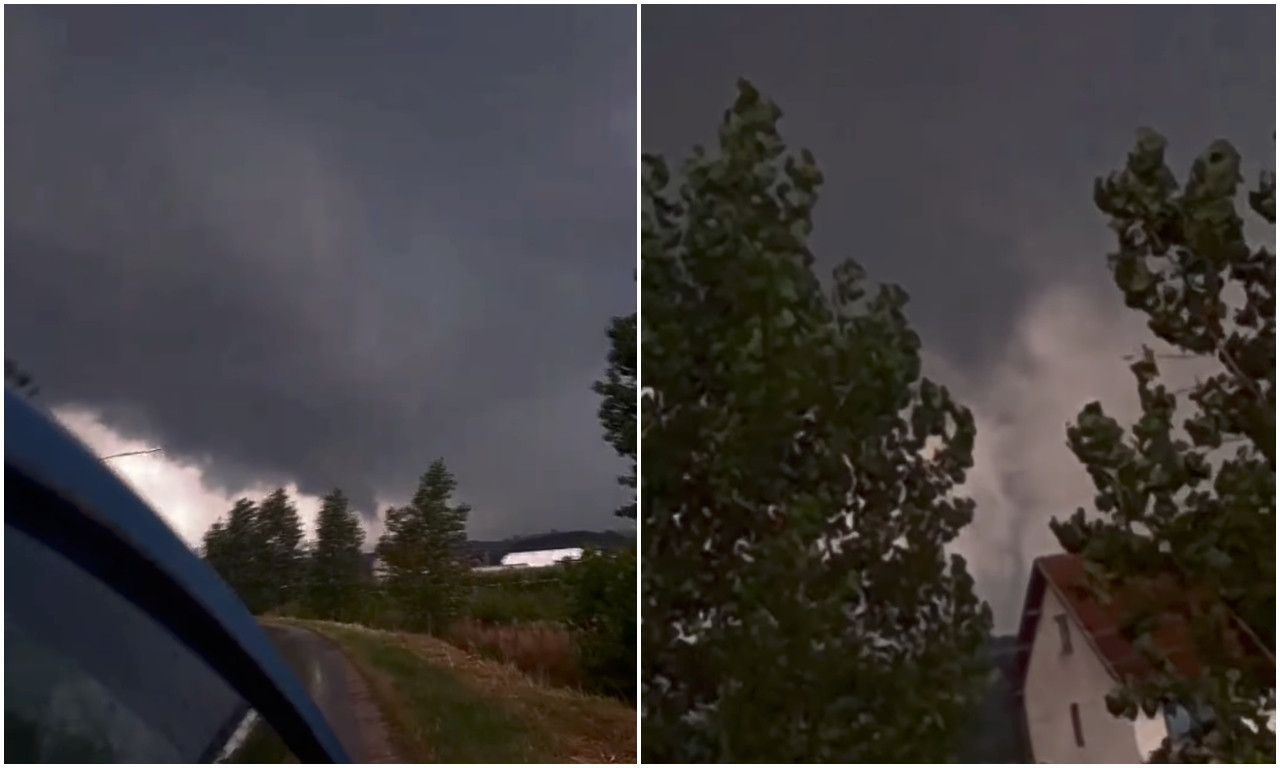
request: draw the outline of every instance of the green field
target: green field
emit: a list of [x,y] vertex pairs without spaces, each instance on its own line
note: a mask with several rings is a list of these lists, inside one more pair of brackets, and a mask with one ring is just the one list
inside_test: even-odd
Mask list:
[[476,656],[434,637],[376,630],[348,624],[286,620],[326,636],[340,646],[368,681],[385,719],[397,752],[408,762],[636,762],[635,710],[621,702],[566,689],[543,685],[513,667]]

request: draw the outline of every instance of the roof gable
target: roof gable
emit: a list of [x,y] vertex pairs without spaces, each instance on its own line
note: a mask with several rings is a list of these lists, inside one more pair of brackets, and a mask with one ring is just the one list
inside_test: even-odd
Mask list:
[[[1150,663],[1120,632],[1126,605],[1135,605],[1138,595],[1155,605],[1170,606],[1169,610],[1161,615],[1151,636],[1155,647],[1167,656],[1179,674],[1190,677],[1197,675],[1202,669],[1186,619],[1174,607],[1187,607],[1192,601],[1206,597],[1186,594],[1172,577],[1146,580],[1126,595],[1122,593],[1106,605],[1095,598],[1088,587],[1088,578],[1082,557],[1065,553],[1037,558],[1033,564],[1018,633],[1018,657],[1015,663],[1016,686],[1020,692],[1024,683],[1046,590],[1052,590],[1111,676],[1119,683],[1129,676],[1140,676],[1153,671]],[[1244,639],[1251,655],[1262,653],[1274,676],[1274,660],[1252,640],[1253,636],[1233,615],[1233,626]]]

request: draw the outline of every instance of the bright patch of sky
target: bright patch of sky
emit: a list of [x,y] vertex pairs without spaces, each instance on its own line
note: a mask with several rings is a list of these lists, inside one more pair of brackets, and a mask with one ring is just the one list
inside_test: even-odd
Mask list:
[[[119,457],[106,462],[175,532],[189,546],[196,549],[209,526],[228,512],[239,498],[262,499],[275,488],[263,486],[247,487],[233,493],[214,489],[196,464],[172,459],[161,452]],[[53,415],[97,456],[106,456],[161,447],[141,441],[126,439],[105,425],[92,412],[75,409],[56,409]],[[296,505],[307,538],[313,537],[315,521],[322,502],[318,497],[299,493],[296,484],[286,484],[285,488]],[[366,530],[366,549],[381,532],[380,520],[372,522],[361,518]]]

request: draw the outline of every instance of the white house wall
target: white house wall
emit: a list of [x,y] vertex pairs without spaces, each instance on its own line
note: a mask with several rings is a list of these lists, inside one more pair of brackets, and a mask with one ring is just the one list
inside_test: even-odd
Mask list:
[[1149,755],[1161,746],[1168,733],[1168,728],[1162,715],[1158,715],[1151,719],[1140,713],[1134,724],[1136,740],[1140,754]]
[[[1028,733],[1035,761],[1041,763],[1142,763],[1134,724],[1112,716],[1106,709],[1105,697],[1114,686],[1114,681],[1076,623],[1069,620],[1072,652],[1064,656],[1056,616],[1065,612],[1065,608],[1052,589],[1047,588],[1034,638],[1024,689]],[[1071,703],[1078,704],[1084,745],[1077,746],[1070,711]]]

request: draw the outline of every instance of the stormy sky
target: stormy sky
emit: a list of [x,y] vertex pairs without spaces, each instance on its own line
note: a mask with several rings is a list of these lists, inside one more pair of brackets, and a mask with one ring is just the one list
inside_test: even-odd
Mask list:
[[341,486],[365,514],[405,500],[431,460],[443,456],[458,477],[460,497],[472,504],[473,537],[622,525],[611,513],[624,499],[614,480],[626,468],[603,440],[590,384],[604,372],[607,321],[635,309],[635,8],[190,7],[10,8],[5,9],[5,351],[35,375],[45,400],[97,450],[159,445],[165,454],[121,460],[118,465],[191,541],[238,495],[285,484],[303,497],[304,512],[330,487]]
[[[1182,178],[1195,155],[1217,138],[1229,138],[1244,155],[1247,183],[1255,186],[1260,169],[1275,169],[1275,8],[1246,8],[643,8],[641,144],[644,151],[682,157],[694,143],[713,144],[716,123],[732,99],[737,78],[746,77],[785,111],[781,131],[790,144],[813,149],[827,179],[817,211],[813,246],[821,269],[853,256],[878,280],[899,282],[913,298],[908,313],[925,342],[929,374],[952,387],[978,420],[978,443],[967,489],[978,503],[975,523],[958,543],[1004,631],[1017,619],[1030,559],[1057,548],[1046,521],[1092,502],[1092,486],[1065,446],[1065,424],[1090,399],[1100,399],[1121,417],[1137,409],[1132,379],[1122,358],[1150,339],[1141,318],[1125,308],[1106,271],[1105,255],[1114,243],[1092,201],[1092,179],[1121,165],[1139,126],[1154,126],[1169,138],[1171,164]],[[1274,230],[1266,226],[1255,234],[1274,245]]]

